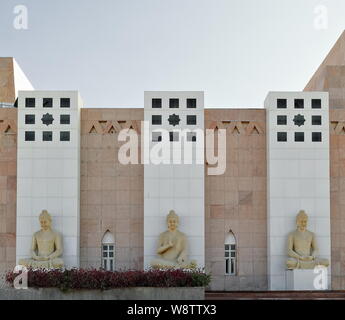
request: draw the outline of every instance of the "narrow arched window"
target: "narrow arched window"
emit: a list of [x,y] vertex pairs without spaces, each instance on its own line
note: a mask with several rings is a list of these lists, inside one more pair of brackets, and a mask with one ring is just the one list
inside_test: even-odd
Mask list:
[[110,271],[114,271],[115,267],[115,242],[113,234],[108,230],[104,235],[102,241],[102,269]]
[[234,275],[236,274],[237,264],[236,266],[237,260],[237,254],[236,239],[232,231],[230,230],[225,239],[225,274],[228,275]]

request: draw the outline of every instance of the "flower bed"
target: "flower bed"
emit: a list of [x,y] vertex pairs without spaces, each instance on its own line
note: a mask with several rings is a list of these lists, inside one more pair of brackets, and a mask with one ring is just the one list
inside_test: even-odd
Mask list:
[[[108,271],[92,269],[51,270],[30,270],[28,272],[28,287],[35,288],[59,288],[64,291],[69,290],[94,289],[106,290],[109,289],[135,287],[204,287],[208,285],[210,281],[210,275],[198,270],[189,271],[183,270],[160,270],[138,271]],[[9,271],[6,275],[6,281],[11,285],[18,274]]]

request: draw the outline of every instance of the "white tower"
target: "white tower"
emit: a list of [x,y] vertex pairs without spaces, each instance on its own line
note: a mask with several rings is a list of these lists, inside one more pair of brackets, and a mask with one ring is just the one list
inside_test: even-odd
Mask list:
[[64,250],[63,257],[66,268],[79,267],[79,230],[80,180],[80,109],[82,102],[78,92],[74,91],[20,91],[18,98],[18,110],[17,189],[17,207],[16,260],[30,257],[31,238],[34,232],[40,229],[38,217],[43,209],[47,209],[52,216],[54,229],[62,234]]
[[[203,141],[192,132],[186,134],[188,142],[184,140],[184,135],[179,130],[189,130],[202,129],[198,132],[204,131],[204,92],[153,92],[145,92],[145,106],[144,117],[146,124],[149,124],[149,129],[144,146],[147,155],[151,153],[150,163],[144,165],[144,268],[150,267],[150,262],[156,255],[159,234],[167,230],[166,217],[170,210],[174,210],[180,219],[180,231],[186,234],[189,244],[189,259],[196,260],[198,267],[204,267],[204,145]],[[151,162],[158,159],[153,154],[153,149],[163,145],[171,149],[170,159],[166,159],[167,163],[155,164]],[[184,163],[184,157],[187,158],[183,150],[185,144],[192,148],[194,156],[190,164]],[[182,164],[173,163],[173,154],[178,157],[182,141]],[[167,141],[164,140],[163,130],[166,130],[168,136]]]
[[[330,233],[330,174],[329,151],[329,116],[328,93],[322,92],[270,92],[265,101],[265,107],[267,111],[267,181],[268,185],[267,192],[268,254],[268,277],[270,290],[287,290],[286,272],[287,248],[287,241],[288,233],[296,229],[296,216],[299,210],[305,210],[309,217],[308,229],[316,234],[319,250],[319,255],[330,260],[331,256]],[[330,278],[330,267],[327,272]]]

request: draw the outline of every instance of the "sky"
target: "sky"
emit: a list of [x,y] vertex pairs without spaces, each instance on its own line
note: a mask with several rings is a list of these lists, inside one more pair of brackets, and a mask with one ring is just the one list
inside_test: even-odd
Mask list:
[[[0,0],[0,57],[14,57],[36,90],[79,90],[86,107],[143,107],[144,91],[166,90],[205,91],[205,107],[252,108],[261,108],[268,91],[301,91],[307,83],[345,28],[345,1],[339,0],[143,0]],[[17,5],[24,5],[27,9],[27,29],[16,29],[14,22],[19,13],[14,11]]]

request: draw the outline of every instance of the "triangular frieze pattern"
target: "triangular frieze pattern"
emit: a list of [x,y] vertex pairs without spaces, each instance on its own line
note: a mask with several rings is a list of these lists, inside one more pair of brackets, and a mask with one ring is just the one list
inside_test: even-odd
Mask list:
[[262,124],[257,121],[240,120],[223,120],[221,121],[211,121],[208,126],[207,129],[213,129],[215,130],[219,129],[223,129],[227,130],[228,133],[234,135],[260,135],[265,133],[265,131]]
[[87,133],[90,134],[94,133],[101,134],[114,134],[118,133],[123,129],[132,129],[136,131],[136,132],[140,134],[140,126],[141,121],[139,120],[111,120],[107,121],[101,120],[88,120],[90,121],[85,121],[85,125],[83,127],[83,133]]
[[17,133],[17,126],[16,121],[12,120],[0,120],[0,134],[13,134]]
[[331,134],[340,135],[345,135],[345,121],[331,121],[330,124],[330,132]]

